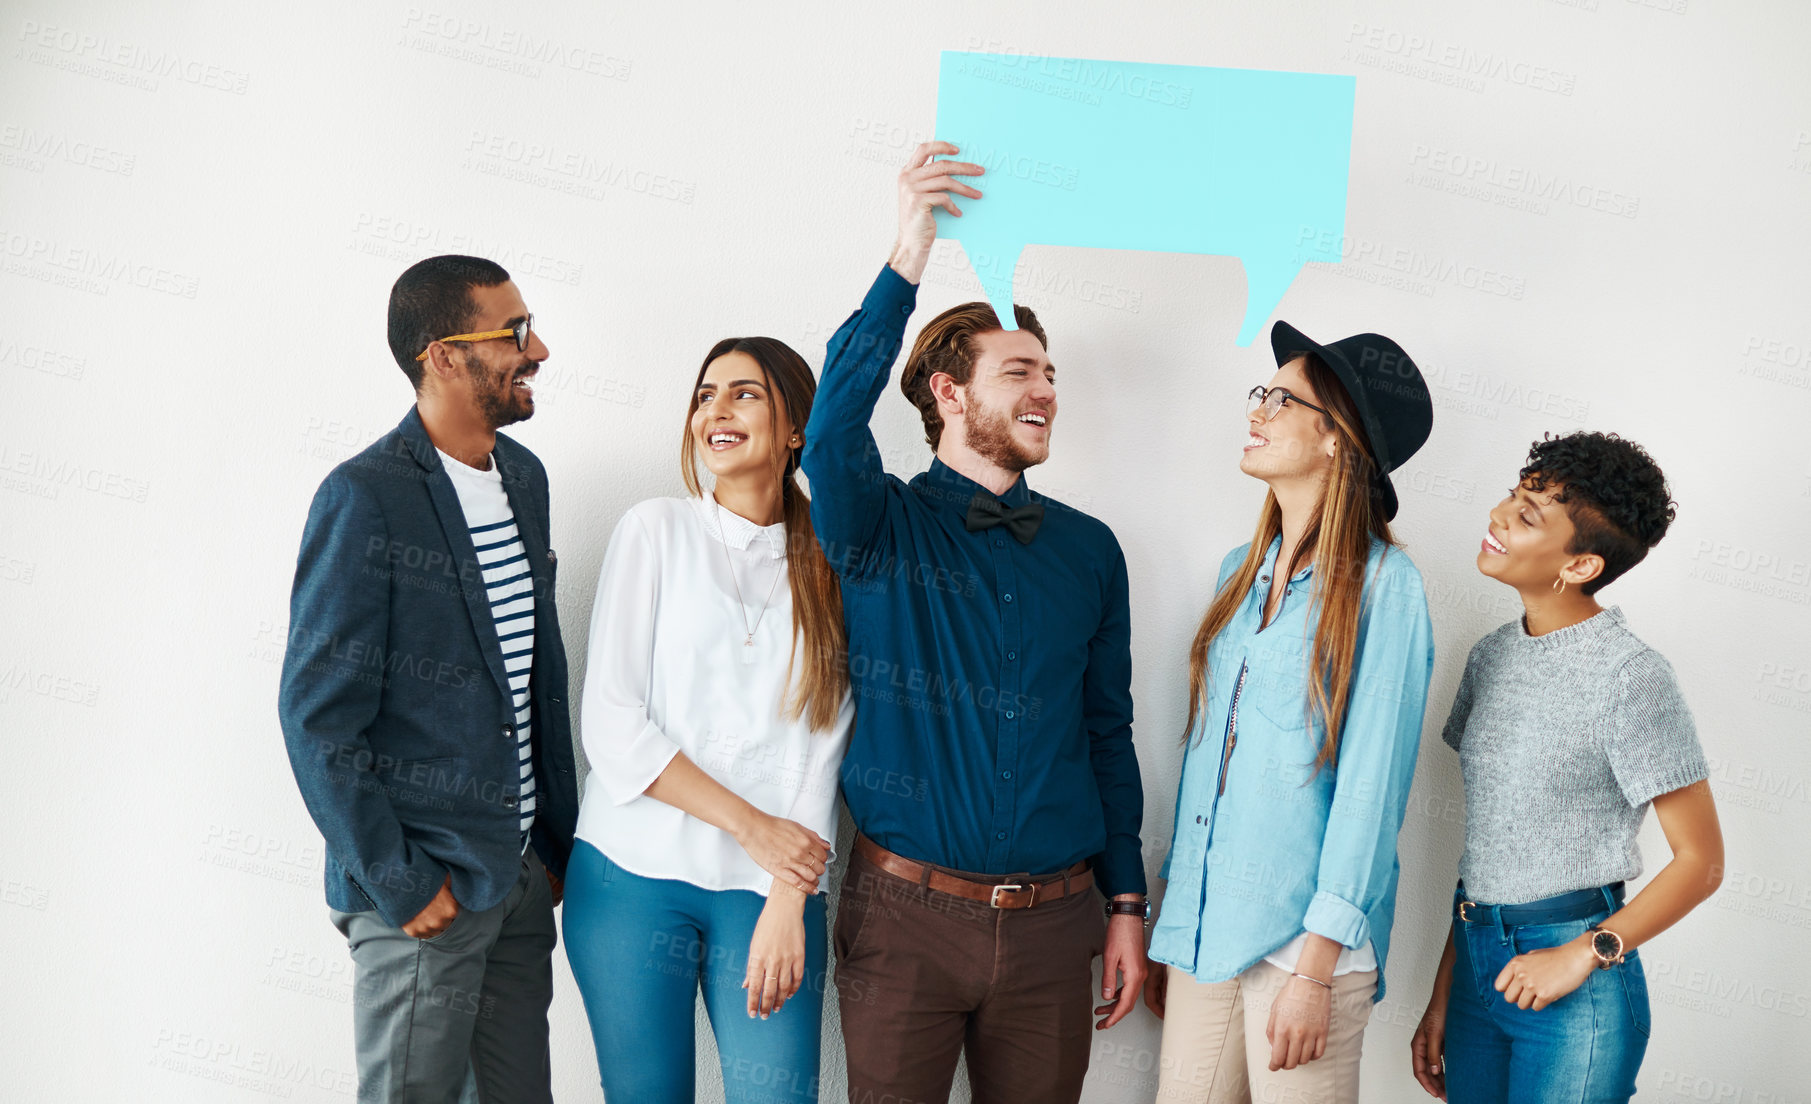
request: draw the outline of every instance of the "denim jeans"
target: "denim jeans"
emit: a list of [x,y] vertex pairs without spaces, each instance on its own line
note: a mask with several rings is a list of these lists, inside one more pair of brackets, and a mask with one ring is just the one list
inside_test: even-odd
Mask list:
[[1495,978],[1516,954],[1567,943],[1612,914],[1607,904],[1588,917],[1556,923],[1510,925],[1453,921],[1455,955],[1443,1046],[1449,1104],[1620,1104],[1634,1095],[1636,1078],[1648,1041],[1651,1023],[1645,978],[1638,953],[1630,950],[1623,964],[1593,971],[1578,989],[1540,1010],[1525,1010],[1507,1002],[1494,987]]
[[586,841],[577,840],[571,853],[565,886],[564,930],[569,960],[586,1008],[606,1099],[641,1104],[691,1104],[696,1098],[695,1010],[700,989],[717,1044],[728,1104],[817,1104],[821,1023],[827,959],[826,900],[815,893],[804,906],[807,976],[800,990],[767,1020],[748,1017],[744,980],[751,937],[766,898],[748,890],[710,890],[679,880],[647,878],[621,868]]

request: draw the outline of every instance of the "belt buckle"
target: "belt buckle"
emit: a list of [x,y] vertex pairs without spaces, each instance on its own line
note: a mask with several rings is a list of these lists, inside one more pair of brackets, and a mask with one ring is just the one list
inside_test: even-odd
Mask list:
[[1458,916],[1461,922],[1468,923],[1472,922],[1466,910],[1470,907],[1477,907],[1477,903],[1472,901],[1462,900],[1458,906]]
[[[1036,902],[1037,885],[1033,884],[1008,883],[993,886],[990,894],[989,905],[995,909],[1012,909],[1032,907]],[[1014,904],[1002,904],[1000,900],[1001,891],[1020,892],[1028,889],[1031,891],[1031,899],[1022,905]]]

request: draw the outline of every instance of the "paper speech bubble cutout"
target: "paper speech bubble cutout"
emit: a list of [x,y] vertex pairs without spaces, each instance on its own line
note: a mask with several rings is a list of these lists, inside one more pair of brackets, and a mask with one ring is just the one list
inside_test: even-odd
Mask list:
[[946,51],[941,56],[936,136],[960,147],[952,159],[977,162],[987,173],[974,182],[985,198],[964,202],[960,220],[938,210],[939,234],[960,241],[1004,329],[1015,329],[1012,281],[1021,250],[1029,244],[1228,255],[1241,258],[1247,278],[1247,306],[1236,344],[1249,346],[1306,261],[1338,262],[1343,233],[1356,79],[1349,76]]

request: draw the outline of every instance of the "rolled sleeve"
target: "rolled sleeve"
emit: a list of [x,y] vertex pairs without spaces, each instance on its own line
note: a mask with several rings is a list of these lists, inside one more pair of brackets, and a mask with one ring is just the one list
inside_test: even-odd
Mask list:
[[1370,936],[1367,918],[1393,889],[1397,858],[1397,839],[1405,814],[1419,747],[1434,656],[1432,629],[1420,576],[1406,557],[1395,551],[1386,554],[1361,625],[1358,655],[1340,744],[1334,793],[1322,845],[1316,892],[1306,916],[1305,927],[1349,947],[1358,947]]
[[581,740],[592,769],[588,784],[599,785],[613,805],[623,805],[642,795],[681,750],[652,715],[649,702],[655,613],[660,599],[658,561],[646,528],[632,509],[619,522],[604,558],[592,613],[584,697],[581,706]]
[[1367,912],[1354,903],[1322,889],[1311,900],[1303,925],[1306,931],[1321,935],[1346,947],[1356,949],[1372,939]]

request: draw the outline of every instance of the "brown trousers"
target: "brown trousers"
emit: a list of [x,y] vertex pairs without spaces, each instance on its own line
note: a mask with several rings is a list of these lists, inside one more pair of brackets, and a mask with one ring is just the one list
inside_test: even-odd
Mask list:
[[850,1104],[944,1104],[949,1098],[958,1056],[965,1053],[974,1104],[1078,1102],[1092,1047],[1092,959],[1102,953],[1106,927],[1100,893],[1092,888],[1024,910],[1002,910],[923,887],[879,869],[857,854],[852,855],[839,900],[834,936],[837,987],[847,1059]]

